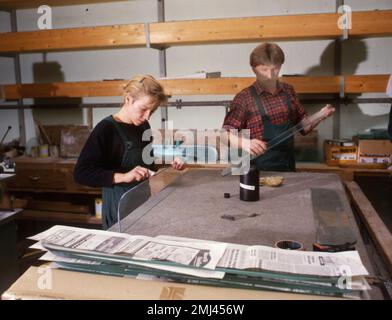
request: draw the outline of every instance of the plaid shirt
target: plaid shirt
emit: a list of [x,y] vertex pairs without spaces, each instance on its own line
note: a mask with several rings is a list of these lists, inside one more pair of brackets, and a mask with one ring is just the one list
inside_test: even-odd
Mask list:
[[[302,104],[299,101],[296,93],[294,89],[291,85],[278,81],[277,86],[277,91],[273,95],[267,91],[256,81],[253,85],[256,89],[257,94],[260,98],[263,107],[272,124],[280,124],[288,121],[288,109],[286,102],[285,94],[287,94],[292,102],[293,126],[308,116]],[[250,139],[256,139],[263,140],[264,127],[261,115],[257,105],[254,100],[249,86],[235,96],[230,106],[229,111],[224,120],[223,128],[227,130],[234,129],[250,129]]]

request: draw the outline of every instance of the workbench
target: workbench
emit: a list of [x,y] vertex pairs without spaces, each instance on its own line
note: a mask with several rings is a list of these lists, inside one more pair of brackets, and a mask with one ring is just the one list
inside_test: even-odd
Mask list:
[[[150,178],[151,198],[122,220],[123,232],[153,236],[160,235],[170,235],[246,244],[257,244],[273,246],[277,240],[286,239],[296,240],[304,244],[305,250],[312,250],[316,230],[312,210],[310,190],[314,188],[325,188],[337,191],[349,217],[358,240],[356,246],[364,264],[372,278],[377,275],[378,271],[374,264],[375,254],[368,255],[368,239],[364,239],[359,229],[339,175],[328,173],[279,173],[263,172],[260,176],[273,175],[282,175],[284,179],[283,185],[276,188],[260,187],[260,202],[244,202],[239,200],[239,176],[220,177],[221,168],[188,168],[183,171],[167,170]],[[139,280],[61,270],[52,270],[54,288],[50,290],[37,290],[36,283],[43,273],[32,267],[22,276],[3,294],[3,299],[180,299],[328,299],[332,297],[305,295],[290,293],[210,287],[169,282]],[[375,299],[384,299],[380,288],[371,284],[370,298]],[[225,212],[237,216],[234,221],[220,218]],[[231,198],[224,198],[225,191],[231,194]],[[114,225],[110,231],[117,231],[118,225]],[[249,217],[249,213],[259,213],[254,217]]]
[[[150,236],[167,235],[250,245],[259,245],[274,246],[278,240],[294,240],[303,244],[305,250],[313,250],[313,246],[316,236],[316,223],[313,213],[311,195],[311,188],[321,188],[334,190],[338,192],[344,209],[347,213],[354,232],[357,238],[356,249],[359,253],[363,263],[372,277],[376,273],[373,262],[369,256],[361,234],[347,198],[344,187],[338,175],[331,173],[287,173],[261,172],[260,177],[272,175],[280,175],[284,177],[283,185],[279,187],[260,187],[260,200],[256,202],[244,202],[239,199],[239,176],[221,177],[221,169],[214,168],[190,169],[174,178],[171,171],[171,182],[158,193],[154,188],[157,182],[162,183],[165,173],[151,179],[152,195],[150,199],[123,219],[121,223],[122,232]],[[377,288],[371,291],[372,298],[380,298]],[[235,220],[221,218],[225,215],[235,216]],[[118,232],[118,223],[110,229]],[[224,198],[224,193],[230,193],[230,198]]]

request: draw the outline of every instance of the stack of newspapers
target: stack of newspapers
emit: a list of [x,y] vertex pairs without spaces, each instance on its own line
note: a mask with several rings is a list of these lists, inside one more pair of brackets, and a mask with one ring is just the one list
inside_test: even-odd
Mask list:
[[55,226],[50,229],[29,239],[37,241],[31,248],[47,251],[40,259],[51,262],[50,267],[70,270],[118,276],[134,277],[138,279],[146,279],[247,289],[280,291],[357,298],[368,298],[366,292],[371,289],[365,278],[368,273],[361,260],[357,251],[348,251],[336,253],[293,251],[258,245],[250,246],[169,236],[151,237],[63,226]]

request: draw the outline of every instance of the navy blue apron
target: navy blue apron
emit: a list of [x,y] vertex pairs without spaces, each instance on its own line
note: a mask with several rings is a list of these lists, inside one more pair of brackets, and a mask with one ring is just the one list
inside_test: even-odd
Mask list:
[[[103,197],[102,210],[102,217],[103,229],[107,229],[117,222],[117,217],[118,205],[122,195],[140,182],[136,181],[132,183],[115,184],[111,187],[103,187],[102,190]],[[130,136],[128,132],[120,124],[114,120],[112,116],[110,116],[104,119],[113,123],[121,139],[124,146],[124,152],[122,158],[121,167],[127,171],[131,170],[137,166],[145,166],[142,157],[143,148],[146,146],[140,141],[136,141],[136,139]]]
[[[290,137],[290,138],[276,146],[251,162],[258,170],[265,171],[295,171],[294,142],[294,137]],[[292,105],[289,96],[285,93],[285,98],[288,109],[288,121],[280,124],[273,124],[266,112],[262,104],[254,86],[251,86],[250,89],[254,100],[257,105],[262,118],[262,124],[264,128],[263,139],[267,143],[277,136],[288,130],[292,127]]]

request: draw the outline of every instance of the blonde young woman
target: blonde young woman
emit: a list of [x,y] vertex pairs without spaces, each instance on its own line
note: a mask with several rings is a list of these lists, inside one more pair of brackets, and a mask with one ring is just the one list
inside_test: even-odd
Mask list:
[[[167,98],[161,85],[151,75],[139,75],[130,80],[124,89],[124,101],[120,110],[115,114],[104,119],[96,125],[85,144],[78,159],[74,172],[74,178],[77,183],[93,187],[102,187],[103,196],[102,219],[104,229],[108,228],[117,222],[117,211],[119,200],[123,194],[143,180],[149,178],[149,170],[157,170],[155,164],[146,164],[142,157],[143,149],[151,145],[151,141],[142,141],[143,131],[151,129],[148,121],[158,106],[166,103]],[[171,163],[174,169],[181,170],[185,167],[181,159],[177,158]]]

